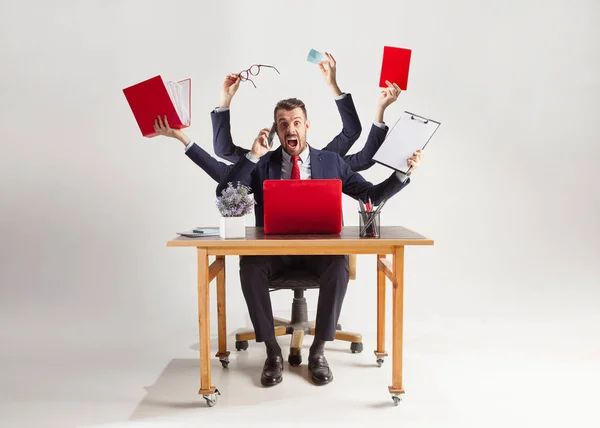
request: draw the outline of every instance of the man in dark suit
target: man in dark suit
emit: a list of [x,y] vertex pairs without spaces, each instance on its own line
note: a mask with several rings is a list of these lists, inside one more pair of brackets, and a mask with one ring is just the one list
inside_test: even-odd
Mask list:
[[[275,106],[274,116],[281,147],[271,152],[266,142],[270,129],[263,128],[254,141],[252,147],[228,172],[217,188],[217,197],[229,183],[240,183],[251,188],[257,203],[255,214],[256,226],[263,226],[263,182],[267,179],[341,179],[342,191],[353,198],[364,201],[370,200],[377,205],[394,195],[410,183],[410,178],[397,172],[381,183],[374,185],[352,170],[348,164],[336,153],[314,149],[307,144],[307,131],[310,125],[304,103],[296,98],[281,101]],[[240,274],[242,290],[256,334],[256,342],[266,342],[267,356],[261,377],[262,384],[266,386],[276,385],[282,381],[283,361],[282,353],[274,334],[274,325],[268,285],[268,281],[287,269],[300,267],[308,269],[320,277],[320,285],[314,341],[310,349],[308,363],[313,382],[319,385],[327,384],[334,378],[324,354],[324,343],[334,339],[336,327],[349,280],[348,261],[346,256],[240,256]],[[387,133],[387,127],[383,122],[383,111],[372,126],[369,137],[381,144]],[[422,154],[419,150],[407,162],[414,171],[419,165]],[[229,128],[229,123],[217,124],[218,129]],[[228,116],[216,115],[221,120],[228,121]],[[309,201],[297,201],[301,204]]]

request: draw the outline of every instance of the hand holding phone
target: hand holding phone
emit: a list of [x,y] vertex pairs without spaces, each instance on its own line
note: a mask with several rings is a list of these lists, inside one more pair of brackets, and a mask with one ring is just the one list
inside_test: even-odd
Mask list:
[[250,151],[250,155],[257,159],[259,159],[264,155],[269,152],[268,142],[269,128],[265,128],[261,129],[259,133],[253,142],[252,147]]
[[267,139],[266,146],[270,150],[273,144],[273,140],[276,133],[276,123],[274,122],[271,128]]

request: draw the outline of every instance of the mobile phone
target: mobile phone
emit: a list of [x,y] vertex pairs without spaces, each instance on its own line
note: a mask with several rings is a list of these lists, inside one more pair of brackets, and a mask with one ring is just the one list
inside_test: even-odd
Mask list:
[[276,123],[274,122],[269,133],[267,141],[267,146],[269,149],[271,148],[273,144],[273,140],[276,133]]

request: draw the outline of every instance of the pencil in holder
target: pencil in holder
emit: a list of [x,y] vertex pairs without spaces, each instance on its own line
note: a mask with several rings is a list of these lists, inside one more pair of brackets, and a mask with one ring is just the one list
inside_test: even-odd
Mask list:
[[380,238],[380,213],[375,211],[359,211],[359,238]]

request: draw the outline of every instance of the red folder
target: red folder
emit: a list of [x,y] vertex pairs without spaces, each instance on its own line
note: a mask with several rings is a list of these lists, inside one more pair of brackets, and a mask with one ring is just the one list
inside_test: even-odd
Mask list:
[[388,46],[384,46],[381,71],[380,78],[379,87],[387,87],[385,81],[387,80],[398,85],[401,90],[406,90],[408,81],[409,70],[411,55],[412,51],[410,49],[400,48]]
[[185,79],[178,82],[166,82],[159,75],[123,89],[124,94],[131,109],[135,119],[143,136],[150,138],[157,135],[154,129],[154,123],[158,116],[164,117],[166,115],[170,127],[174,129],[180,129],[188,127],[191,122],[191,79]]

